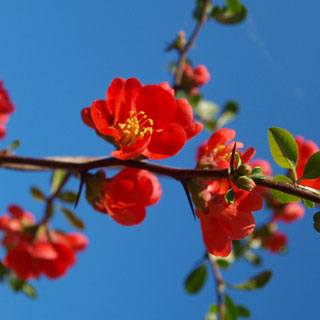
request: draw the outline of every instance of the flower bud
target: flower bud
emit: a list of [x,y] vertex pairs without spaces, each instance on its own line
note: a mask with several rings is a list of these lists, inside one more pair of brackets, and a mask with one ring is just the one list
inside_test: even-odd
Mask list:
[[248,191],[252,191],[255,187],[256,185],[254,181],[250,178],[246,176],[241,176],[236,179],[235,184],[241,189]]
[[242,166],[241,164],[237,171],[240,177],[241,176],[249,176],[252,172],[252,167],[250,165],[246,164],[242,164]]

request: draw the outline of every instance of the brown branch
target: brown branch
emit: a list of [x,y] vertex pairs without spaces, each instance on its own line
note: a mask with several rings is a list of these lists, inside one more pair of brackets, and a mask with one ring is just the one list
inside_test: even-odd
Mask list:
[[207,7],[209,4],[209,0],[205,0],[202,9],[200,21],[199,21],[189,39],[183,48],[179,50],[179,58],[178,67],[175,75],[174,84],[174,89],[176,90],[180,87],[182,79],[184,67],[185,65],[187,53],[191,47],[194,43],[203,25],[207,20],[207,16],[206,11]]
[[[228,169],[213,169],[209,170],[189,169],[181,169],[163,166],[140,161],[130,160],[123,161],[115,158],[97,158],[75,157],[59,157],[43,159],[39,158],[33,158],[13,156],[0,156],[0,167],[17,170],[38,171],[61,169],[64,169],[74,173],[86,172],[93,169],[104,168],[113,168],[132,167],[147,170],[156,174],[167,176],[182,182],[183,179],[198,178],[196,177],[204,178],[219,179],[228,177]],[[316,203],[320,203],[320,195],[308,190],[303,190],[298,187],[288,183],[270,180],[268,179],[254,179],[255,183],[258,185],[277,190],[308,200],[312,201]]]
[[208,253],[208,257],[211,263],[212,268],[216,282],[217,300],[218,308],[219,320],[224,320],[224,316],[225,308],[223,297],[224,286],[225,284],[223,280],[217,263],[214,256],[213,256]]

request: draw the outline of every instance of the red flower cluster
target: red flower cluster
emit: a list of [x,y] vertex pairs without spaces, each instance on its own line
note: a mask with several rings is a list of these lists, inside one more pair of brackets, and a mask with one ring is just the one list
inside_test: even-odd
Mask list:
[[127,80],[116,78],[112,82],[106,93],[106,100],[95,100],[90,108],[84,108],[81,113],[84,123],[90,127],[96,129],[100,135],[111,137],[113,142],[119,149],[110,154],[118,159],[125,160],[135,158],[141,155],[151,159],[157,160],[173,156],[181,150],[187,140],[191,138],[202,130],[203,126],[202,124],[194,122],[192,108],[186,99],[174,99],[174,91],[166,82],[158,85],[149,85],[143,86],[136,78],[131,78]]
[[87,198],[95,209],[103,213],[108,213],[117,223],[127,226],[136,225],[141,223],[145,219],[146,213],[146,207],[156,204],[160,199],[162,191],[161,186],[156,176],[147,171],[133,168],[125,168],[117,174],[111,179],[106,179],[105,174],[100,171],[93,177],[89,178],[87,181]]
[[193,69],[189,63],[186,63],[184,67],[182,81],[181,87],[188,93],[192,95],[197,95],[198,93],[198,87],[202,86],[207,83],[210,79],[210,74],[207,69],[205,65],[199,65]]
[[[200,220],[204,242],[207,248],[208,252],[214,255],[225,257],[229,255],[232,249],[232,240],[239,240],[251,234],[255,227],[255,223],[252,212],[262,209],[262,197],[256,192],[250,192],[239,189],[233,184],[232,186],[235,193],[235,200],[234,204],[228,203],[224,200],[224,195],[229,188],[227,179],[222,179],[219,181],[214,181],[206,182],[206,187],[201,193],[206,205],[202,208],[197,207],[197,214]],[[214,168],[227,168],[230,166],[231,152],[235,143],[226,143],[235,137],[235,131],[228,129],[220,129],[213,134],[206,145],[201,147],[198,153],[198,165],[205,166],[210,165]],[[253,148],[249,148],[243,153],[237,150],[243,164],[249,162],[255,152]],[[243,147],[242,143],[237,142],[237,146]]]
[[84,235],[76,233],[66,234],[55,231],[51,231],[45,232],[44,227],[37,227],[34,222],[34,218],[32,214],[24,211],[18,206],[11,206],[8,208],[9,214],[0,217],[0,228],[5,234],[2,243],[8,250],[7,254],[2,262],[7,268],[14,270],[18,278],[25,280],[36,278],[43,274],[52,279],[59,277],[65,274],[68,268],[75,264],[76,260],[76,252],[86,249],[88,241]]
[[0,81],[0,139],[4,138],[4,137],[6,133],[5,124],[6,124],[9,118],[9,114],[13,112],[15,109],[13,104],[12,103],[6,90],[3,87],[1,79]]

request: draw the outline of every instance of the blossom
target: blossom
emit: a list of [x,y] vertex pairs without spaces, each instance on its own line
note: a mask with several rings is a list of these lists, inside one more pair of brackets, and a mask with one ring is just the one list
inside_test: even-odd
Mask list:
[[137,79],[131,78],[127,80],[116,78],[112,82],[106,93],[106,100],[96,100],[92,103],[91,108],[84,108],[81,113],[84,123],[90,127],[96,129],[97,133],[111,140],[119,149],[110,154],[118,159],[125,160],[135,158],[142,155],[148,158],[156,160],[166,158],[174,155],[180,151],[187,140],[191,138],[202,130],[203,126],[202,124],[194,122],[192,108],[186,99],[174,99],[174,91],[167,83],[143,86]]
[[[295,139],[297,143],[298,147],[298,159],[296,169],[298,178],[301,178],[303,174],[304,168],[310,157],[315,153],[319,151],[318,147],[314,142],[310,140],[306,140],[301,136],[297,136]],[[317,189],[320,189],[320,178],[316,178],[318,179],[306,179],[299,181],[300,184]]]
[[[218,181],[202,181],[203,186],[201,192],[193,197],[202,197],[204,205],[197,207],[197,214],[199,218],[204,242],[209,253],[218,256],[227,257],[232,249],[232,240],[239,240],[251,234],[255,227],[255,221],[252,212],[261,209],[263,200],[259,193],[254,190],[251,192],[239,189],[236,185],[231,182],[235,195],[235,199],[234,203],[226,203],[224,196],[229,188],[229,183],[227,179],[221,179]],[[235,131],[230,129],[219,129],[211,136],[206,144],[201,146],[197,153],[198,163],[197,167],[226,169],[230,166],[231,154],[235,142],[227,143],[235,137]],[[256,151],[252,148],[248,148],[244,153],[237,149],[236,150],[243,164],[248,163]],[[237,142],[237,147],[243,148],[243,143]]]
[[284,233],[278,231],[274,233],[263,239],[262,243],[263,247],[264,247],[270,250],[270,252],[275,253],[277,253],[282,250],[281,249],[285,248],[285,247],[287,243],[288,242],[287,237]]
[[304,216],[305,212],[304,208],[301,204],[296,202],[292,202],[284,205],[280,205],[274,212],[274,216],[273,220],[276,221],[280,221],[288,223],[301,219]]
[[181,86],[184,90],[192,95],[197,95],[198,93],[198,87],[202,86],[207,83],[210,79],[210,74],[207,69],[205,65],[199,65],[193,69],[189,63],[186,63],[183,70],[183,74]]
[[257,194],[244,191],[239,191],[235,193],[235,200],[234,204],[227,204],[222,195],[214,195],[208,203],[209,212],[205,213],[200,209],[197,210],[197,214],[200,220],[201,228],[204,242],[209,253],[214,254],[212,255],[225,257],[229,255],[232,249],[232,240],[239,240],[251,234],[255,227],[255,221],[252,212],[262,209],[262,198]]
[[146,170],[142,170],[133,168],[125,168],[117,174],[111,179],[105,179],[100,172],[98,179],[97,176],[87,180],[87,198],[95,209],[102,213],[107,213],[117,222],[125,226],[128,226],[140,224],[145,218],[146,214],[146,207],[156,204],[160,199],[162,191],[161,186],[156,176]]
[[76,260],[76,252],[86,249],[88,241],[84,235],[76,233],[67,234],[52,230],[45,231],[43,226],[38,226],[34,224],[34,219],[32,214],[24,211],[18,206],[10,206],[8,210],[9,214],[0,217],[0,228],[5,234],[2,243],[8,250],[6,255],[2,262],[4,266],[14,271],[19,279],[26,280],[36,278],[43,274],[52,279],[59,277],[65,274],[68,268],[75,264]]
[[9,118],[9,114],[13,112],[15,109],[13,104],[11,101],[9,96],[7,92],[4,88],[1,79],[0,82],[0,139],[4,138],[4,137],[6,133],[5,125],[7,122]]

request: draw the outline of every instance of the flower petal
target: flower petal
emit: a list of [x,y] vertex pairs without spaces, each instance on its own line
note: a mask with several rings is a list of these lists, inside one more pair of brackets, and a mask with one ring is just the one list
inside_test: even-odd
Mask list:
[[211,151],[220,145],[225,145],[226,143],[227,142],[233,140],[236,134],[234,130],[225,128],[218,130],[212,134],[208,141],[208,149]]

